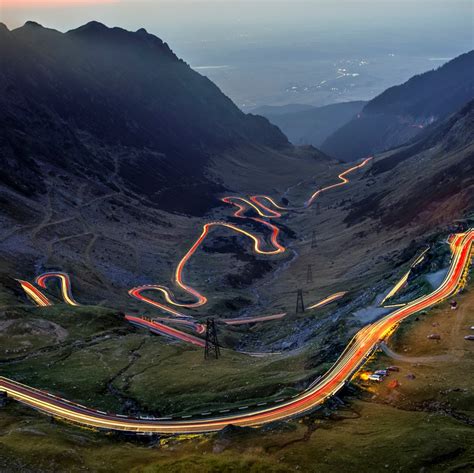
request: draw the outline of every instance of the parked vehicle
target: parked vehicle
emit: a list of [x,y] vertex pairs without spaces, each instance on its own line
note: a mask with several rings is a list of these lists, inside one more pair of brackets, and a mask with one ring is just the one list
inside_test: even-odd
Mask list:
[[374,374],[369,375],[368,379],[371,381],[381,382],[383,379],[383,377],[374,373]]

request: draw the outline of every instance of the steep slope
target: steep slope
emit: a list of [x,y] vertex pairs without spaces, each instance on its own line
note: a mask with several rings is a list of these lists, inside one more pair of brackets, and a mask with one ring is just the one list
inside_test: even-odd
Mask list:
[[322,150],[331,155],[346,161],[352,160],[401,145],[417,135],[429,124],[443,119],[460,108],[474,97],[474,50],[456,58],[439,68],[414,77],[405,83],[387,90],[367,104],[359,115],[326,139],[322,145]]
[[[73,274],[75,288],[84,304],[106,300],[117,308],[131,303],[127,291],[138,284],[172,280],[175,265],[205,221],[230,217],[232,209],[223,205],[219,198],[224,192],[236,195],[277,189],[281,193],[311,174],[322,174],[329,160],[315,149],[294,149],[279,129],[262,117],[244,114],[211,82],[177,58],[165,43],[142,30],[134,33],[93,22],[65,34],[30,23],[14,31],[0,26],[0,154],[2,158],[0,182],[0,284],[14,301],[25,300],[13,278],[32,278],[43,270],[60,268]],[[235,250],[221,259],[228,268]],[[228,272],[221,271],[223,281]]]
[[[46,179],[41,163],[102,181],[113,170],[125,188],[154,202],[164,209],[200,213],[206,209],[206,196],[222,188],[206,176],[206,166],[210,156],[243,146],[267,147],[278,150],[289,148],[286,137],[263,118],[242,113],[211,81],[195,72],[184,62],[178,59],[164,42],[143,30],[133,33],[117,28],[110,29],[99,23],[93,22],[65,34],[29,22],[23,27],[10,32],[4,27],[0,33],[0,91],[1,153],[7,157],[5,179],[18,190],[43,191]],[[168,189],[171,183],[188,189],[177,199]],[[201,205],[196,204],[196,196],[200,196]]]
[[446,224],[474,209],[474,101],[471,101],[459,111],[438,124],[431,126],[417,139],[408,145],[378,156],[365,177],[371,184],[364,198],[351,204],[351,210],[345,219],[346,225],[354,225],[366,218],[376,219],[378,225],[388,229],[409,227],[414,225],[427,229]]
[[360,112],[366,103],[362,101],[354,101],[343,103],[333,104],[321,107],[306,107],[301,110],[286,109],[288,107],[264,107],[254,110],[254,113],[258,113],[266,117],[272,123],[280,128],[294,145],[312,145],[318,147],[333,133],[348,122]]

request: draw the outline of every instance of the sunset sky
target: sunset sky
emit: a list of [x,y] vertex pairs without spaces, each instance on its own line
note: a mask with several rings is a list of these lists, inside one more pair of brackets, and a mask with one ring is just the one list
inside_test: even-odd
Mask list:
[[8,8],[24,8],[37,6],[48,8],[46,7],[61,6],[68,6],[89,4],[95,5],[111,3],[118,3],[119,0],[1,0],[0,3],[3,7]]
[[368,65],[358,78],[356,86],[342,97],[331,97],[332,101],[368,99],[390,86],[404,81],[415,74],[437,67],[447,60],[473,48],[473,0],[0,0],[0,20],[13,30],[30,20],[63,32],[79,27],[93,20],[101,22],[110,27],[117,26],[133,31],[143,28],[167,42],[176,54],[212,80],[242,108],[294,99],[285,95],[287,87],[314,84],[333,75],[337,61],[363,61]]

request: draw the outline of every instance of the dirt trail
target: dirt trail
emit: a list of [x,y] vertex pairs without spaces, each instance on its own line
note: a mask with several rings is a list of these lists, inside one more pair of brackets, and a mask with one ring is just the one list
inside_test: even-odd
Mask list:
[[385,342],[380,343],[380,347],[385,354],[390,357],[396,360],[405,362],[410,363],[432,363],[441,362],[452,361],[454,357],[450,354],[443,355],[431,356],[412,357],[401,355],[395,352],[388,347]]

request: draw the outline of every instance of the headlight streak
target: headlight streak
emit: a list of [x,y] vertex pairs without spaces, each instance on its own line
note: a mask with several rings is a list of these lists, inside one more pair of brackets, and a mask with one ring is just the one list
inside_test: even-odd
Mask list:
[[[224,222],[211,222],[204,225],[201,234],[178,263],[174,275],[174,283],[185,293],[193,297],[196,301],[188,303],[178,302],[170,289],[163,285],[147,285],[134,288],[128,292],[131,296],[179,318],[188,317],[173,307],[195,309],[207,304],[207,300],[205,296],[185,282],[183,274],[186,265],[201,245],[213,227],[224,227],[246,236],[253,241],[253,249],[256,254],[267,256],[277,255],[285,252],[286,248],[279,243],[278,239],[280,231],[278,227],[268,222],[264,218],[280,218],[283,214],[269,207],[271,206],[282,211],[297,210],[293,208],[286,208],[279,205],[269,196],[261,195],[254,195],[249,199],[237,196],[227,196],[220,200],[238,208],[233,215],[234,217],[251,220],[267,227],[270,231],[270,243],[274,249],[264,250],[262,240],[250,232],[235,225]],[[316,191],[302,209],[309,207],[316,197],[322,192],[347,184],[349,180],[345,177],[352,172],[365,166],[372,158],[368,157],[359,164],[348,169],[337,176],[342,181]],[[142,293],[150,290],[159,291],[164,298],[167,304],[146,297]],[[254,211],[259,217],[246,217],[245,213],[249,210]],[[267,205],[262,203],[262,200],[266,201]],[[312,308],[317,308],[317,304]]]
[[320,308],[342,298],[348,292],[342,291],[344,292],[339,292],[331,295],[324,299],[306,308],[308,310],[317,309],[315,308]]
[[36,284],[44,289],[48,288],[46,284],[48,279],[59,279],[62,296],[64,301],[68,304],[72,306],[80,306],[74,299],[72,295],[71,284],[70,279],[68,274],[61,272],[49,272],[41,275],[36,278]]
[[29,298],[38,306],[43,307],[54,305],[42,292],[27,281],[18,279],[16,280],[20,285]]
[[379,342],[389,335],[405,318],[434,305],[453,295],[462,284],[464,275],[471,262],[471,253],[474,236],[474,228],[457,236],[457,244],[452,246],[454,251],[449,270],[442,284],[430,294],[419,297],[405,306],[388,314],[381,319],[363,328],[356,334],[338,359],[323,377],[316,384],[295,397],[265,408],[250,408],[233,414],[186,420],[182,419],[161,420],[133,418],[101,413],[75,404],[63,399],[51,396],[47,393],[21,384],[6,378],[0,378],[0,389],[6,392],[12,398],[48,414],[91,427],[110,430],[146,433],[160,433],[164,434],[209,432],[219,430],[229,424],[254,427],[300,415],[313,409],[332,396],[356,373],[377,346]]
[[[168,420],[136,418],[104,413],[71,402],[0,376],[0,388],[13,398],[50,415],[94,428],[143,433],[198,433],[219,430],[229,424],[252,427],[301,415],[313,409],[335,394],[345,383],[349,381],[365,362],[381,340],[389,336],[405,318],[438,303],[454,294],[463,283],[464,274],[470,264],[474,230],[455,235],[449,242],[453,254],[449,270],[442,284],[430,294],[422,296],[385,316],[376,322],[361,329],[353,338],[333,365],[324,376],[316,380],[310,387],[291,399],[268,402],[263,406],[244,406],[236,409],[239,413],[220,415],[199,415],[197,419],[172,418]],[[265,226],[271,230],[270,240],[273,249],[264,249],[263,242],[254,234],[235,225],[224,222],[211,222],[204,225],[200,236],[180,261],[175,272],[174,281],[182,290],[195,298],[195,302],[187,303],[177,302],[170,290],[164,286],[153,285],[136,288],[130,291],[132,296],[161,308],[156,302],[141,295],[144,290],[158,290],[170,306],[189,308],[198,308],[207,302],[206,297],[183,281],[183,272],[186,264],[214,226],[223,226],[252,239],[255,253],[263,255],[274,255],[285,252],[285,248],[278,242],[279,229],[262,218],[278,218],[281,213],[271,209],[270,205],[279,210],[291,210],[280,206],[267,196],[253,196],[249,199],[229,196],[226,201],[237,207],[234,217],[248,218]],[[141,327],[203,346],[203,340],[172,328],[153,320],[128,315],[127,320]],[[64,301],[76,306],[70,292],[70,281],[64,273],[48,273],[37,278],[38,284],[46,288],[46,278],[56,277],[60,279]],[[366,165],[372,158],[368,158],[361,163],[338,175],[341,182],[316,191],[305,204],[306,209],[320,193],[349,183],[346,177],[349,173]],[[28,282],[19,280],[23,289],[39,306],[51,305],[51,301]],[[193,325],[194,319],[166,306],[165,310],[177,318],[174,322],[194,327],[196,331],[202,330],[202,324]],[[315,308],[343,296],[339,292],[311,306]],[[249,208],[253,209],[260,217],[244,217],[244,212]],[[421,254],[414,265],[420,262]],[[264,199],[269,205],[261,204]],[[284,314],[266,317],[276,317]]]
[[[401,288],[405,286],[412,271],[412,269],[422,262],[424,260],[426,252],[431,248],[427,247],[415,260],[410,266],[409,270],[408,270],[383,299],[380,303],[380,306],[384,306],[386,301],[387,301],[400,291]],[[394,306],[385,305],[388,308]]]

